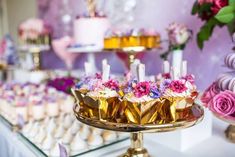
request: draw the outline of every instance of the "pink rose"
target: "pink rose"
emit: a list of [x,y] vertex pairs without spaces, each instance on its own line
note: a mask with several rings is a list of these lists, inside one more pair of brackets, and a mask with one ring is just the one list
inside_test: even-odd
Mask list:
[[198,0],[198,3],[201,5],[207,3],[212,3],[214,1],[212,0]]
[[187,88],[184,83],[185,82],[178,80],[174,80],[176,81],[172,81],[169,86],[170,89],[174,92],[181,93],[187,90]]
[[139,98],[140,97],[145,96],[143,95],[148,95],[150,92],[150,86],[149,82],[145,82],[147,81],[143,82],[139,82],[134,88],[134,95]]
[[220,92],[220,89],[218,87],[217,82],[213,82],[215,83],[211,83],[213,84],[209,86],[203,94],[201,98],[201,100],[205,105],[206,106],[207,106],[211,99]]
[[233,114],[234,112],[235,114],[235,93],[231,92],[233,91],[225,90],[227,91],[223,91],[213,97],[209,103],[208,106],[210,110],[219,114],[223,116],[228,116]]

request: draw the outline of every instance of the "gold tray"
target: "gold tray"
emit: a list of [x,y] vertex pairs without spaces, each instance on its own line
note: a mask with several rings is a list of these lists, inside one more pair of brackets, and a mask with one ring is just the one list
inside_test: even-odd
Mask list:
[[143,146],[143,133],[165,132],[188,128],[193,126],[201,122],[204,116],[204,111],[202,107],[196,104],[193,104],[193,105],[189,110],[186,115],[182,116],[182,118],[176,120],[175,122],[158,124],[152,124],[140,125],[136,124],[116,123],[110,122],[103,120],[97,120],[82,116],[83,115],[79,113],[79,107],[75,104],[74,111],[75,115],[77,119],[81,122],[91,126],[103,129],[111,130],[114,131],[127,132],[131,133],[130,137],[131,141],[131,145],[129,149],[127,151],[122,157],[150,157],[150,156],[147,151]]

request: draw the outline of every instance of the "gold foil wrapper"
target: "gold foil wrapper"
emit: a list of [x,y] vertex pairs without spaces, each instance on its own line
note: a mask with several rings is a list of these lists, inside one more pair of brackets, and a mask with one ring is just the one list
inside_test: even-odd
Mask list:
[[113,122],[117,122],[118,118],[119,113],[120,109],[121,102],[119,98],[120,97],[95,97],[87,96],[87,91],[73,90],[73,94],[76,99],[76,103],[80,106],[79,113],[83,115],[84,116],[95,119],[112,121]]
[[144,124],[163,123],[170,122],[175,120],[175,111],[176,113],[175,103],[170,101],[167,99],[155,99],[147,102],[143,102],[139,103],[127,101],[123,100],[123,104],[125,107],[125,115],[129,123],[140,124]]
[[[146,102],[131,102],[127,100],[116,97],[95,97],[87,96],[87,91],[73,90],[73,93],[76,99],[77,105],[80,105],[79,113],[83,116],[90,118],[104,121],[121,123],[138,124],[142,125],[147,124],[162,124],[174,122],[179,120],[184,117],[188,115],[186,111],[189,111],[188,108],[191,108],[194,102],[194,98],[172,97],[164,97],[156,99]],[[119,92],[120,96],[122,96],[122,92]]]

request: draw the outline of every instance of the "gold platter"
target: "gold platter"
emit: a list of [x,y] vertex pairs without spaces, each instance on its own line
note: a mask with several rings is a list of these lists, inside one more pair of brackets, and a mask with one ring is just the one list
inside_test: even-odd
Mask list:
[[111,122],[104,120],[94,119],[83,116],[84,114],[80,113],[79,109],[79,105],[75,105],[74,110],[75,115],[77,119],[81,122],[91,126],[103,129],[122,132],[129,132],[130,134],[131,145],[130,147],[125,154],[124,154],[119,157],[150,157],[147,150],[143,147],[143,133],[165,132],[171,131],[188,128],[193,126],[201,122],[204,116],[204,111],[202,107],[196,104],[193,104],[192,107],[188,108],[187,112],[182,111],[178,111],[181,116],[176,121],[169,123],[163,123],[155,124],[157,123],[143,125],[135,124],[119,123]]

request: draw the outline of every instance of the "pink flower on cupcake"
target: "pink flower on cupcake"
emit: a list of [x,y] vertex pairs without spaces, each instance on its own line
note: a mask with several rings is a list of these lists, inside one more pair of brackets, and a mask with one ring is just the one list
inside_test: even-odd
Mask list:
[[146,82],[139,82],[134,88],[134,95],[139,98],[143,96],[148,95],[150,92],[150,86],[149,82],[145,81]]
[[227,91],[223,91],[213,97],[209,103],[208,106],[210,110],[221,115],[222,116],[227,116],[231,115],[235,113],[235,93],[231,92],[233,91],[225,90]]
[[110,89],[114,90],[118,90],[119,88],[118,81],[110,79],[110,80],[104,83],[104,86]]
[[206,106],[207,106],[211,99],[220,92],[220,89],[218,87],[217,82],[213,82],[215,83],[212,83],[212,85],[208,87],[204,93],[203,94],[201,98],[201,100],[205,105]]
[[187,90],[187,88],[184,83],[183,81],[179,80],[175,80],[171,82],[169,86],[169,87],[172,91],[177,93],[181,93]]

